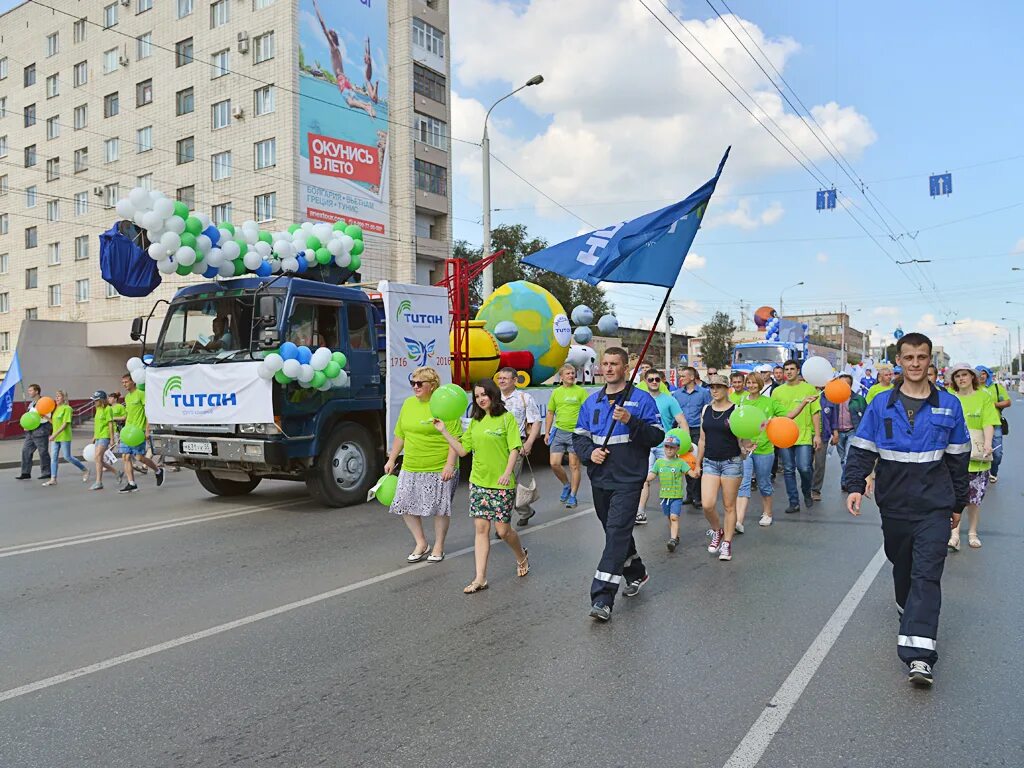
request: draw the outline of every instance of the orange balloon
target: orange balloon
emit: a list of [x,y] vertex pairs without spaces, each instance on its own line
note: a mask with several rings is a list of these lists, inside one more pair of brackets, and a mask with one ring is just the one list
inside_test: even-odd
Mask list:
[[799,437],[799,428],[794,420],[787,417],[776,417],[769,420],[765,429],[766,435],[771,443],[778,448],[788,448],[793,446]]
[[36,404],[36,410],[39,414],[44,416],[50,414],[55,409],[56,405],[55,401],[51,398],[47,396],[44,396],[39,398]]
[[837,378],[828,382],[824,388],[824,394],[827,400],[833,403],[837,404],[848,401],[852,394],[851,386],[843,379]]
[[689,465],[691,469],[695,468],[696,464],[696,460],[695,455],[691,452],[687,452],[687,453],[679,457]]

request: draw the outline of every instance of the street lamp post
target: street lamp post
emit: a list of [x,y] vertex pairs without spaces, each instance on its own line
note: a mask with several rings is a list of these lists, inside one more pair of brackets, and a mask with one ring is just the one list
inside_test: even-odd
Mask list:
[[[1018,351],[1016,356],[1018,359],[1018,376],[1024,379],[1024,348],[1021,344],[1021,333],[1020,324],[1017,325]],[[1007,304],[1024,306],[1024,303],[1006,300]],[[1011,367],[1011,374],[1012,372],[1012,365]]]
[[[483,246],[482,251],[484,259],[491,254],[491,215],[490,192],[490,146],[487,125],[490,113],[500,103],[527,87],[541,84],[544,80],[543,76],[537,75],[528,80],[525,84],[505,95],[492,104],[485,116],[482,144],[483,218]],[[493,265],[487,265],[484,269],[482,276],[482,298],[485,299],[493,293],[494,287],[493,283],[494,279]]]
[[796,287],[804,285],[804,280],[784,288],[780,291],[779,308],[778,312],[780,320],[783,316],[783,295],[785,290]]

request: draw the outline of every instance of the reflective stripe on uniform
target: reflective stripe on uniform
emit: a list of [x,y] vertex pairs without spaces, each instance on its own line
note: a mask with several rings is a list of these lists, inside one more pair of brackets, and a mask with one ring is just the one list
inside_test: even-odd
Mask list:
[[[628,434],[611,435],[607,441],[607,445],[624,444],[628,443],[630,438]],[[605,446],[605,438],[600,435],[592,435],[592,439],[595,445]]]
[[954,454],[970,453],[972,449],[972,445],[969,441],[965,443],[955,444],[950,444],[945,448],[945,453]]
[[573,430],[574,434],[585,436],[590,436],[591,432],[586,429],[577,427]]
[[596,571],[594,578],[599,581],[607,583],[618,584],[622,583],[622,576],[611,574],[606,572]]
[[903,647],[920,648],[934,651],[936,648],[936,639],[919,636],[898,635],[898,645]]
[[849,446],[860,448],[867,451],[878,452],[878,449],[876,443],[858,436],[854,436],[850,441]]
[[940,460],[945,452],[943,449],[939,449],[931,451],[918,452],[900,451],[878,448],[877,452],[880,457],[885,460],[894,461],[902,463],[928,463]]

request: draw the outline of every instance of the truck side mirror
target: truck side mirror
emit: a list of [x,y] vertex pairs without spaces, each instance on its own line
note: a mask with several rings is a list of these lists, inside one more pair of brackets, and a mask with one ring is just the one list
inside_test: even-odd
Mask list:
[[269,295],[260,296],[259,303],[259,314],[264,325],[276,325],[276,314],[277,302],[276,297]]
[[143,318],[140,316],[133,319],[130,334],[130,338],[134,341],[139,341],[142,336],[143,328]]

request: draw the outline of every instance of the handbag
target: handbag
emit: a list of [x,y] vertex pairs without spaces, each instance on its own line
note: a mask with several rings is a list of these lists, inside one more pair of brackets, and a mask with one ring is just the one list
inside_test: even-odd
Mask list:
[[[1003,412],[1001,409],[999,413],[1000,419],[1000,423],[1002,434],[1004,436],[1009,434],[1009,425],[1007,419],[1003,416]],[[999,399],[999,386],[1000,385],[996,384],[996,398]],[[1008,392],[1005,399],[1009,399]]]
[[989,462],[993,459],[991,453],[986,454],[984,447],[984,434],[982,429],[969,429],[971,444],[971,450],[970,459],[973,461],[984,461]]
[[517,478],[516,485],[515,507],[518,509],[524,509],[539,498],[539,493],[534,473],[528,459],[524,462],[529,471],[529,479],[524,483],[523,473]]

